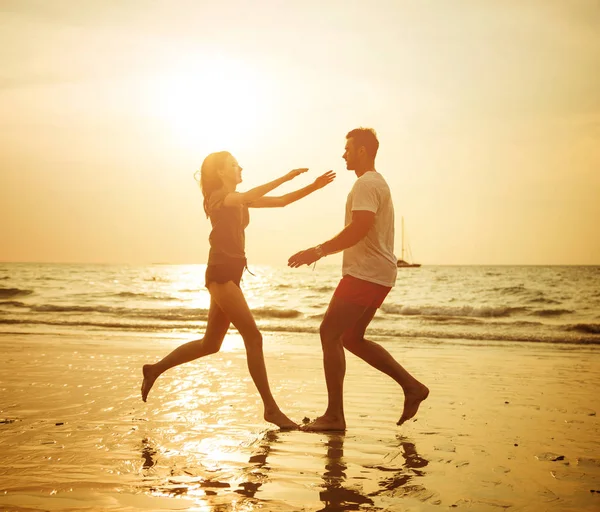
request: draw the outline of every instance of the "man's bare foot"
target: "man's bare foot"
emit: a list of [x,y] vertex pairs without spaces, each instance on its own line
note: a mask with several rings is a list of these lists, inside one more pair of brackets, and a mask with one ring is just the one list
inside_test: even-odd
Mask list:
[[159,374],[153,371],[154,365],[148,364],[143,366],[143,380],[141,388],[142,401],[146,402],[147,396]]
[[293,430],[298,429],[298,425],[289,418],[281,411],[278,409],[276,410],[271,410],[269,411],[265,410],[264,417],[265,420],[276,425],[283,430]]
[[404,407],[402,415],[396,425],[401,425],[408,420],[414,417],[416,414],[422,401],[423,401],[429,396],[429,389],[424,385],[419,383],[418,386],[405,392]]
[[322,415],[324,416],[319,417],[313,421],[301,427],[301,430],[308,431],[346,431],[346,424],[344,418],[335,417],[329,417],[326,415]]

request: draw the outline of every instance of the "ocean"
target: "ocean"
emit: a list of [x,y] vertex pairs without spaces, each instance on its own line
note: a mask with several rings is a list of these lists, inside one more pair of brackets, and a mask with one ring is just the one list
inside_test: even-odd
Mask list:
[[[184,341],[200,338],[205,329],[209,297],[204,285],[204,265],[97,265],[0,263],[0,510],[267,510],[272,512],[366,510],[510,510],[587,511],[597,510],[600,475],[600,425],[597,406],[600,383],[600,267],[440,266],[400,269],[397,283],[366,333],[432,390],[414,420],[397,427],[404,396],[397,382],[349,355],[343,389],[347,432],[282,432],[264,422],[262,402],[249,374],[242,341],[233,328],[219,353],[165,373],[154,386],[147,402],[139,398],[143,364],[157,361]],[[323,413],[328,402],[318,332],[319,324],[340,275],[340,267],[321,260],[314,269],[251,265],[241,284],[265,338],[265,360],[273,394],[284,412],[297,423]]]
[[[441,343],[464,342],[483,344],[494,342],[536,342],[576,344],[600,344],[600,266],[424,266],[420,268],[399,269],[397,281],[366,334],[380,340],[420,338]],[[210,297],[204,286],[205,265],[121,265],[0,263],[0,333],[73,335],[108,334],[108,341],[121,335],[195,336],[205,330]],[[306,267],[299,269],[261,265],[249,265],[253,274],[244,273],[242,288],[262,332],[303,333],[318,333],[319,324],[340,276],[340,266],[319,262],[314,270]]]
[[[399,269],[396,284],[366,333],[378,339],[423,338],[442,341],[467,340],[477,343],[495,341],[600,344],[600,266],[424,266],[420,268]],[[0,333],[37,334],[54,334],[127,333],[195,335],[204,331],[210,298],[204,284],[205,265],[114,265],[2,263],[0,267]],[[330,298],[340,277],[340,266],[320,264],[314,268],[293,269],[263,265],[250,265],[251,273],[244,273],[242,287],[259,326],[264,332],[316,333]]]

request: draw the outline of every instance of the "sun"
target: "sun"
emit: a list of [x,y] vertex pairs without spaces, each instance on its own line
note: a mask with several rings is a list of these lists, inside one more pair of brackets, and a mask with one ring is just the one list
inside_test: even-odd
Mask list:
[[269,91],[271,82],[259,70],[242,61],[220,56],[211,56],[181,64],[151,78],[146,87],[148,107],[153,116],[163,123],[166,135],[170,137],[176,146],[187,149],[211,151],[247,147],[255,142],[256,134],[263,130],[272,114]]

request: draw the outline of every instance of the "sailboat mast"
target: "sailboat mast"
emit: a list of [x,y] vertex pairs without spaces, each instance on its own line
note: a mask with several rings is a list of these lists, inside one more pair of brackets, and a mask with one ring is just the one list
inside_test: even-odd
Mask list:
[[405,252],[404,241],[404,218],[402,215],[401,222],[401,231],[402,249],[402,254],[401,259],[404,260],[405,260],[404,256]]

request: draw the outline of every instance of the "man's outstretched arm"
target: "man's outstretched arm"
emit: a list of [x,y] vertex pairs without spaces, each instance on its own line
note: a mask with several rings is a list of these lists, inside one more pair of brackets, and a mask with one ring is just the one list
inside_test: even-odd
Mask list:
[[290,257],[288,261],[288,266],[295,268],[305,264],[309,265],[321,258],[325,256],[339,252],[353,246],[365,237],[373,225],[375,218],[375,213],[367,210],[358,210],[352,212],[352,220],[341,232],[331,239],[314,247],[299,252]]

